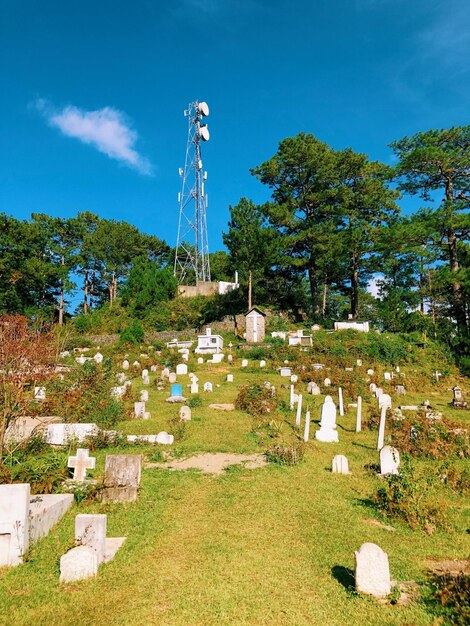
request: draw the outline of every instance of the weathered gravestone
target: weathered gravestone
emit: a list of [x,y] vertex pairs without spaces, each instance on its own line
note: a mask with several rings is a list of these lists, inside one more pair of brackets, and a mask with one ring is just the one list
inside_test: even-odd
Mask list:
[[356,590],[360,593],[371,595],[378,598],[383,598],[390,594],[391,590],[391,584],[388,557],[386,553],[377,545],[372,543],[364,543],[355,554],[356,567],[355,568],[355,574]]
[[325,442],[338,442],[338,434],[336,428],[336,407],[331,397],[332,396],[326,396],[321,413],[320,430],[315,432],[315,438],[320,441]]
[[124,360],[122,363],[122,369],[124,370],[128,370],[130,366],[129,362],[128,360]]
[[332,465],[332,473],[349,474],[349,467],[347,458],[343,455],[337,455],[333,458]]
[[136,418],[144,418],[146,406],[144,401],[134,402],[134,414]]
[[388,445],[383,447],[380,451],[380,461],[381,475],[386,475],[391,474],[398,475],[399,473],[398,468],[400,464],[400,457],[399,453],[397,449]]
[[177,376],[182,375],[187,375],[188,371],[188,367],[187,364],[183,363],[184,364],[178,364],[176,367],[176,374]]
[[392,402],[390,394],[386,394],[382,393],[378,398],[378,405],[381,410],[384,405],[387,409],[391,409],[392,407]]
[[212,392],[213,390],[213,386],[211,382],[206,382],[205,384],[204,382],[203,391],[206,392]]
[[179,415],[180,419],[184,421],[190,421],[191,419],[191,408],[185,405],[180,408]]
[[86,477],[86,473],[87,469],[95,469],[96,460],[97,459],[93,457],[89,457],[89,450],[82,448],[78,448],[75,456],[68,457],[68,467],[74,470],[73,475],[73,480],[79,482],[85,481]]
[[103,356],[101,353],[97,352],[93,358],[94,360],[97,364],[101,364],[103,360],[104,357]]
[[328,377],[324,379],[324,386],[327,387],[331,386],[331,382],[330,377],[329,379]]
[[453,392],[453,399],[452,404],[454,409],[466,409],[468,405],[463,396],[461,388],[458,386],[454,386],[452,390]]
[[170,385],[176,383],[177,377],[176,373],[172,372],[170,372],[168,377]]
[[137,493],[141,477],[142,455],[106,455],[105,465],[103,499],[104,502],[114,502],[135,501],[137,498]]
[[60,558],[60,581],[65,582],[71,582],[91,577],[97,575],[99,565],[113,559],[118,549],[123,545],[125,538],[106,538],[107,518],[106,514],[78,514],[75,520],[75,541],[78,545]]
[[172,445],[174,442],[174,436],[169,434],[165,431],[161,431],[161,432],[157,434],[156,441],[156,443],[166,445]]
[[68,441],[75,440],[80,443],[85,441],[88,437],[92,437],[98,434],[99,430],[96,424],[92,423],[77,423],[75,424],[61,423],[48,424],[45,440],[47,444],[60,446],[67,445]]
[[307,388],[307,392],[311,394],[312,395],[320,395],[321,393],[321,391],[318,385],[313,381],[312,381],[308,383]]
[[144,402],[148,402],[149,398],[149,394],[148,390],[141,390],[140,395],[140,401],[146,403]]
[[46,387],[37,386],[35,387],[34,388],[34,400],[39,401],[44,401],[46,398]]

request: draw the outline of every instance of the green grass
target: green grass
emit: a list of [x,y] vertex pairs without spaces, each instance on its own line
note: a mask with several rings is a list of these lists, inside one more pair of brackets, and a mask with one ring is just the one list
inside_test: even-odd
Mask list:
[[[95,625],[214,625],[253,624],[335,626],[428,625],[434,620],[429,608],[419,600],[406,607],[379,604],[372,599],[356,595],[350,586],[355,552],[366,540],[379,544],[389,555],[392,578],[401,581],[425,581],[425,561],[429,558],[463,558],[470,552],[466,529],[470,524],[462,499],[451,498],[455,530],[452,534],[437,532],[432,536],[391,521],[396,533],[370,525],[370,520],[379,518],[368,502],[380,479],[364,467],[378,462],[375,432],[354,433],[355,409],[350,409],[344,418],[338,418],[339,444],[320,444],[313,439],[317,426],[314,422],[304,462],[294,467],[269,466],[254,471],[233,467],[220,476],[146,468],[142,477],[142,486],[137,503],[121,505],[88,504],[74,507],[47,537],[32,547],[30,560],[22,566],[0,572],[0,624]],[[264,451],[251,431],[252,418],[240,412],[218,412],[208,408],[209,403],[234,401],[238,385],[255,380],[274,382],[282,399],[288,399],[288,389],[281,389],[281,383],[289,384],[272,371],[246,372],[234,365],[235,383],[224,383],[228,365],[215,366],[210,374],[205,366],[195,366],[201,390],[206,379],[214,383],[214,393],[201,394],[204,406],[193,409],[183,440],[168,448],[182,455],[204,451],[251,452]],[[101,567],[97,579],[66,585],[59,583],[59,558],[73,543],[74,516],[80,512],[104,512],[108,514],[108,536],[127,536],[127,540],[112,562]],[[150,386],[150,421],[132,420],[117,425],[124,433],[143,434],[169,430],[168,420],[177,415],[180,407],[163,401],[170,394]],[[128,446],[119,450],[98,451],[95,477],[102,475],[106,453],[141,452],[151,456],[155,446]],[[329,471],[334,454],[347,454],[351,476],[334,475]],[[318,422],[321,399],[305,396],[311,407],[312,419]],[[289,437],[293,431],[294,414],[283,425],[283,436]],[[443,395],[430,399],[438,407],[448,399]],[[405,398],[408,405],[423,399],[422,394]],[[450,417],[462,420],[465,414],[446,410]],[[135,388],[143,388],[136,377]]]

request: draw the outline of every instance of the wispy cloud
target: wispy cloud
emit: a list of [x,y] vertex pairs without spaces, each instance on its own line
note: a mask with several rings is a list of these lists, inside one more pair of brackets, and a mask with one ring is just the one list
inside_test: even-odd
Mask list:
[[135,149],[138,138],[138,134],[132,127],[126,115],[120,111],[111,107],[106,107],[93,111],[86,111],[74,106],[69,105],[61,109],[56,108],[49,102],[43,99],[38,99],[35,103],[35,107],[44,117],[50,126],[58,129],[65,135],[76,139],[95,148],[99,151],[144,175],[153,175],[153,169],[152,164]]

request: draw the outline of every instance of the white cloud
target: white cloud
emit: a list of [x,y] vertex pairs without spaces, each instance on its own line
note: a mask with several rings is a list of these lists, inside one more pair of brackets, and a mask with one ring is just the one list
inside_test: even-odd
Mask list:
[[379,298],[380,289],[380,285],[378,284],[383,278],[384,277],[380,275],[376,275],[368,281],[367,290],[373,297],[378,298]]
[[153,169],[151,163],[137,152],[135,146],[138,139],[138,134],[131,126],[127,118],[121,111],[108,107],[93,111],[85,111],[73,106],[67,106],[62,109],[57,109],[45,100],[40,99],[35,102],[36,107],[46,119],[50,126],[58,129],[66,136],[75,138],[94,147],[99,151],[144,175],[153,175]]

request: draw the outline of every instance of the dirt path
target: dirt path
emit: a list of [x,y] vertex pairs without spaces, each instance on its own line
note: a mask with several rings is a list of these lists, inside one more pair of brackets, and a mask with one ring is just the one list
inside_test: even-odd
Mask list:
[[159,467],[158,468],[177,470],[198,469],[206,473],[218,474],[219,476],[228,467],[232,465],[243,464],[244,468],[253,469],[263,467],[268,463],[264,454],[255,454],[247,455],[231,453],[206,453],[183,459],[176,459],[167,463],[149,463],[144,467],[149,468]]

